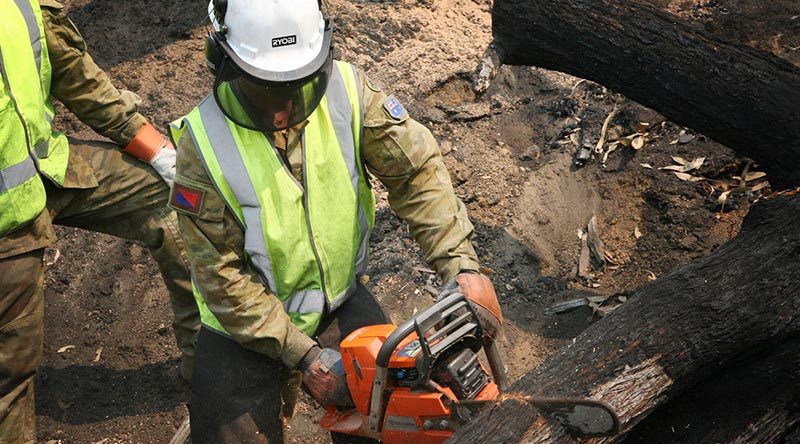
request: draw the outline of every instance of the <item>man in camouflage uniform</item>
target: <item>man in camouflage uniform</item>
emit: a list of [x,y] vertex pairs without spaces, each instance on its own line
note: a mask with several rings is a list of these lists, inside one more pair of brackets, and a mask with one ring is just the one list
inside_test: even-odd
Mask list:
[[[137,110],[139,99],[133,93],[118,90],[85,50],[87,46],[59,3],[51,0],[0,0],[0,46],[3,83],[0,87],[0,196],[0,243],[0,443],[35,443],[34,380],[42,355],[44,291],[44,249],[55,241],[54,224],[83,228],[145,243],[158,263],[168,289],[175,315],[174,330],[183,356],[181,375],[190,379],[199,314],[192,295],[183,244],[178,235],[176,215],[168,209],[169,182],[174,178],[174,150]],[[51,94],[96,131],[117,143],[75,141],[50,128],[53,108],[47,104]],[[41,191],[41,207],[31,207]],[[7,167],[12,156],[24,161]]]
[[[430,132],[411,118],[394,96],[389,96],[352,65],[330,59],[330,24],[324,22],[316,0],[278,0],[257,5],[215,0],[209,6],[215,31],[207,39],[206,56],[216,77],[214,93],[172,127],[173,140],[178,148],[177,173],[169,204],[178,212],[179,225],[187,248],[202,321],[190,406],[193,443],[283,443],[282,415],[290,415],[300,373],[306,390],[323,406],[351,406],[337,343],[361,326],[387,323],[388,318],[358,277],[365,271],[369,229],[374,219],[374,200],[366,169],[387,187],[391,208],[405,221],[437,274],[476,302],[485,329],[494,339],[500,326],[499,307],[491,283],[481,273],[471,241],[473,230],[464,206],[455,195],[439,149]],[[290,58],[312,47],[310,67],[302,67]],[[270,63],[283,61],[292,66],[278,66],[284,71],[269,73]],[[286,78],[285,72],[292,70],[299,82]],[[297,29],[309,31],[309,35],[290,33]]]

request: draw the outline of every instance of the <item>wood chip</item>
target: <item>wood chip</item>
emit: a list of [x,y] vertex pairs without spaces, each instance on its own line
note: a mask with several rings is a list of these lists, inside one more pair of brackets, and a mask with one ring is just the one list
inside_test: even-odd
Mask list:
[[598,154],[603,152],[603,147],[606,141],[607,134],[609,125],[612,120],[617,113],[619,109],[615,106],[613,110],[609,114],[606,118],[602,126],[599,140],[595,147],[594,152]]
[[74,345],[67,345],[62,347],[57,350],[57,353],[63,353],[72,349],[76,348],[76,346]]
[[95,356],[93,360],[94,363],[98,363],[100,361],[102,350],[103,352],[103,347],[100,347],[96,352]]
[[545,309],[545,314],[559,314],[567,312],[575,309],[580,307],[587,306],[590,302],[585,298],[578,298],[555,304],[546,310]]
[[581,238],[581,252],[579,257],[578,268],[578,276],[585,279],[589,279],[590,259],[590,250],[588,244],[588,234],[583,234]]
[[56,264],[60,258],[61,256],[60,249],[57,248],[55,252],[54,256],[52,260],[47,262],[46,265],[47,267],[52,266]]
[[592,268],[596,271],[601,271],[606,267],[605,251],[605,247],[600,237],[599,230],[597,227],[597,223],[596,216],[593,216],[589,221],[587,233],[589,235],[587,240],[591,255],[591,262]]
[[172,438],[169,442],[169,444],[185,444],[189,442],[190,434],[190,421],[188,417],[184,419],[184,420]]

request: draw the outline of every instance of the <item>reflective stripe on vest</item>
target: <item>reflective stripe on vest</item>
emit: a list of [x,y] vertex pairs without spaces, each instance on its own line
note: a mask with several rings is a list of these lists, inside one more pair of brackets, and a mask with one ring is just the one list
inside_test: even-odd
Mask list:
[[33,177],[38,173],[33,159],[29,156],[19,163],[2,170],[0,170],[0,193],[1,193],[16,187],[22,184]]
[[[317,251],[319,239],[312,226],[312,213],[318,208],[310,209],[308,194],[284,166],[277,171],[270,170],[268,165],[247,165],[237,141],[242,137],[252,144],[256,133],[262,138],[263,149],[270,150],[277,160],[280,156],[262,134],[235,127],[237,135],[211,95],[181,122],[199,149],[203,163],[221,195],[244,228],[245,236],[245,250],[252,266],[283,302],[286,311],[295,323],[308,334],[313,334],[327,306],[333,311],[355,292],[357,284],[356,276],[366,269],[369,236],[374,212],[374,198],[362,173],[359,149],[362,136],[363,108],[360,103],[355,70],[351,65],[337,62],[332,74],[325,97],[319,107],[309,119],[304,135],[314,139],[314,145],[330,145],[338,142],[341,158],[349,178],[339,184],[349,183],[354,197],[343,206],[353,205],[353,215],[340,217],[352,217],[353,228],[342,226],[342,233],[353,232],[352,264],[349,257],[335,257],[333,263],[319,258],[326,253]],[[278,278],[272,262],[274,255],[266,239],[265,215],[262,195],[271,191],[254,187],[253,169],[258,174],[274,175],[276,179],[266,180],[262,177],[254,182],[282,184],[290,189],[281,190],[283,197],[276,205],[294,205],[298,200],[297,189],[302,190],[305,219],[308,224],[308,244],[314,250],[319,270],[305,270],[306,276],[299,276],[305,282],[319,281],[322,288],[330,287],[335,294],[326,294],[325,290],[318,288],[299,289],[290,294],[282,294],[281,287],[295,287]],[[216,319],[209,319],[212,315],[198,293],[203,323],[224,332]],[[329,153],[321,146],[311,146],[317,162]],[[333,178],[333,182],[310,183],[306,177],[303,184],[318,189],[327,183],[336,184],[338,179]],[[304,159],[304,176],[314,167],[314,159]],[[325,276],[326,265],[339,267],[335,277]],[[342,280],[342,269],[351,273],[345,284]],[[315,278],[309,280],[309,273],[320,274]],[[291,261],[292,257],[282,256],[284,262]],[[285,245],[280,250],[285,254],[287,249]],[[252,152],[245,157],[254,158]],[[262,146],[247,146],[252,149]],[[327,232],[318,237],[325,238]]]
[[28,0],[14,0],[16,5],[20,10],[26,22],[28,33],[30,39],[35,61],[37,67],[37,71],[41,74],[41,64],[42,46],[41,42],[42,38],[38,25],[34,11]]

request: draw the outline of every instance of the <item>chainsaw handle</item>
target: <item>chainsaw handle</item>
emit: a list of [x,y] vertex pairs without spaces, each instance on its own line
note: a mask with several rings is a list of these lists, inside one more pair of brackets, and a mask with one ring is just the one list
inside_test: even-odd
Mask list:
[[381,347],[376,358],[376,365],[380,368],[387,368],[391,358],[395,350],[405,338],[415,331],[415,326],[414,317],[401,325],[392,332]]
[[454,312],[460,306],[467,306],[466,299],[461,293],[455,293],[437,302],[431,306],[402,324],[392,332],[381,347],[376,359],[376,363],[377,367],[388,367],[391,357],[396,349],[407,336],[416,331],[421,341],[425,341],[425,333],[444,320]]

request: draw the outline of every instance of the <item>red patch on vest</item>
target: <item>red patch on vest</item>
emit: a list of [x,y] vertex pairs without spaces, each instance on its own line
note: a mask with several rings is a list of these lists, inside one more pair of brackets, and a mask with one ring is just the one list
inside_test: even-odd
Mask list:
[[172,191],[172,196],[170,200],[170,206],[178,210],[181,210],[195,215],[199,215],[204,199],[205,191],[203,190],[176,183]]

